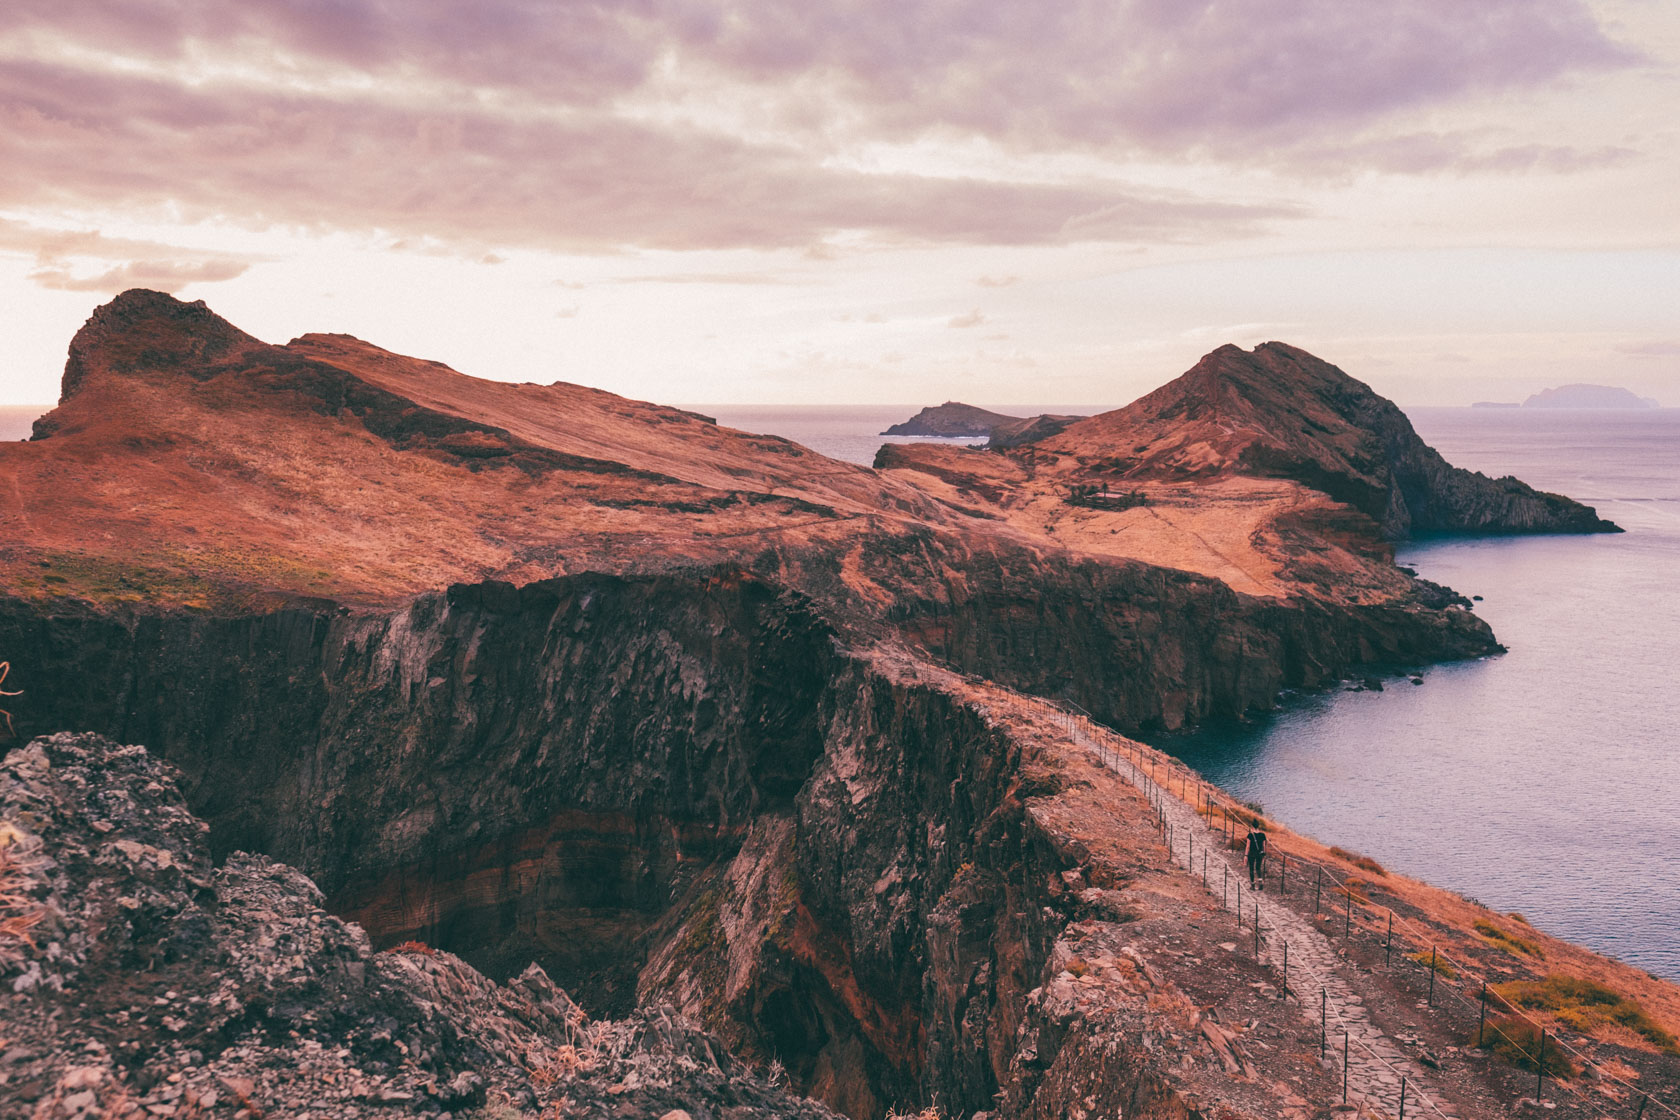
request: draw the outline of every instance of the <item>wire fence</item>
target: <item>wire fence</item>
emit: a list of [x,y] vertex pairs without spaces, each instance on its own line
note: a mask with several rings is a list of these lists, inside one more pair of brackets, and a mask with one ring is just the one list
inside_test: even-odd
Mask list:
[[[1548,1045],[1554,1047],[1592,1069],[1598,1077],[1625,1090],[1629,1115],[1640,1120],[1648,1113],[1680,1117],[1680,1109],[1637,1087],[1491,987],[1475,962],[1459,959],[1441,948],[1437,936],[1389,907],[1381,907],[1385,964],[1391,969],[1396,928],[1418,948],[1416,957],[1402,954],[1428,972],[1429,993],[1426,1006],[1434,1008],[1437,989],[1477,1016],[1476,1048],[1495,1036],[1536,1067],[1535,1098],[1543,1096]],[[1238,830],[1264,820],[1262,814],[1201,777],[1191,767],[1155,749],[1118,735],[1076,704],[1020,694],[1021,699],[1058,722],[1072,740],[1083,734],[1105,765],[1119,772],[1124,763],[1156,813],[1157,828],[1173,862],[1177,862],[1178,845],[1162,801],[1170,796],[1199,814],[1223,838],[1221,906],[1231,909],[1228,861]],[[1332,896],[1339,896],[1344,914],[1343,938],[1352,938],[1356,905],[1362,930],[1372,927],[1372,908],[1354,883],[1317,860],[1303,861],[1314,869],[1314,918],[1318,918],[1326,880]],[[1414,1101],[1439,1116],[1448,1116],[1404,1071],[1362,1042],[1357,1043],[1367,1054],[1401,1078],[1400,1113]],[[1513,1038],[1499,1020],[1487,1020],[1490,1005],[1507,1019],[1525,1023],[1532,1032],[1527,1039]],[[1448,972],[1473,978],[1480,986],[1474,999],[1445,977]],[[1344,1053],[1353,1040],[1353,1029],[1337,1009],[1334,1014],[1344,1034]],[[1194,833],[1185,842],[1186,869],[1195,875]],[[1279,853],[1280,884],[1287,890],[1290,863],[1286,854]],[[1287,974],[1287,945],[1284,941],[1282,997],[1300,996],[1290,990]],[[1253,926],[1258,960],[1263,931],[1256,906]],[[1241,874],[1236,877],[1235,906],[1242,929]],[[1329,1028],[1328,1000],[1321,1028],[1321,1051]],[[1203,846],[1203,882],[1207,887],[1207,852]],[[1430,950],[1428,961],[1421,960],[1423,948]],[[1344,1102],[1347,1069],[1344,1056]]]

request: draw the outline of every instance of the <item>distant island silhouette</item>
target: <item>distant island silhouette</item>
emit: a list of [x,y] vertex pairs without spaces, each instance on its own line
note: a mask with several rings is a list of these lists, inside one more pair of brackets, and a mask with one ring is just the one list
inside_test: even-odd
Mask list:
[[1577,383],[1546,389],[1530,396],[1520,404],[1513,402],[1476,402],[1470,407],[1477,408],[1621,409],[1653,409],[1661,406],[1654,398],[1640,397],[1627,388]]

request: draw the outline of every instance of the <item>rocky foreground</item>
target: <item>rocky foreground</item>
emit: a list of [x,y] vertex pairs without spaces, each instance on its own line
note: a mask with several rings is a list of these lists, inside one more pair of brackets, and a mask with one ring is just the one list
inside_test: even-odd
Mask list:
[[121,746],[99,736],[63,734],[37,739],[0,762],[0,1116],[46,1118],[265,1117],[520,1116],[832,1119],[831,1111],[776,1088],[730,1056],[721,1043],[667,1008],[648,1008],[619,1021],[593,1021],[534,964],[501,986],[451,954],[422,945],[375,953],[364,931],[324,912],[320,890],[301,872],[262,856],[236,852],[218,867],[210,861],[206,825],[186,810],[174,770],[137,746]]

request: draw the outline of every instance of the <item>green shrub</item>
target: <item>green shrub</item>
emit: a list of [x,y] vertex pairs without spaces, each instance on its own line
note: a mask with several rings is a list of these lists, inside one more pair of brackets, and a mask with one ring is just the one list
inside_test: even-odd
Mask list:
[[1498,947],[1514,955],[1518,954],[1541,960],[1545,956],[1538,944],[1528,939],[1507,932],[1491,922],[1484,919],[1477,919],[1474,923],[1475,930],[1485,938]]
[[1586,1033],[1612,1023],[1633,1031],[1666,1053],[1680,1054],[1675,1037],[1651,1018],[1638,1003],[1595,981],[1585,978],[1554,974],[1540,981],[1516,981],[1496,986],[1493,991],[1513,1006],[1550,1012],[1571,1028]]
[[1541,1057],[1541,1030],[1523,1019],[1515,1017],[1498,1017],[1488,1021],[1483,1031],[1480,1045],[1510,1064],[1532,1072],[1536,1071],[1539,1061],[1543,1061],[1545,1075],[1555,1079],[1569,1079],[1578,1075],[1579,1070],[1560,1045],[1548,1037]]
[[1456,970],[1446,958],[1438,955],[1433,955],[1427,951],[1408,954],[1409,958],[1427,968],[1431,968],[1444,979],[1452,980],[1458,976]]

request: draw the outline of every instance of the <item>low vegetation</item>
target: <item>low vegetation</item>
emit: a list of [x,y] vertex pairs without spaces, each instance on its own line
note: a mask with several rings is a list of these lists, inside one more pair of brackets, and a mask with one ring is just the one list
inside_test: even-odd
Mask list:
[[1544,959],[1544,952],[1536,942],[1508,932],[1490,921],[1478,918],[1473,924],[1476,931],[1491,943],[1509,953],[1537,959]]
[[1337,847],[1333,847],[1329,850],[1331,855],[1356,867],[1376,875],[1386,877],[1387,873],[1380,863],[1369,857]]
[[12,852],[18,835],[9,824],[0,823],[0,963],[20,959],[25,948],[32,950],[36,947],[32,929],[46,917],[47,911],[33,897],[30,890],[32,884]]
[[1482,1031],[1480,1047],[1493,1053],[1511,1065],[1533,1072],[1543,1069],[1544,1075],[1556,1079],[1572,1079],[1580,1073],[1579,1068],[1559,1045],[1548,1039],[1542,1051],[1542,1030],[1524,1019],[1512,1016],[1490,1019]]
[[1457,978],[1457,971],[1449,961],[1445,958],[1427,951],[1421,951],[1407,955],[1410,959],[1420,964],[1427,969],[1432,968],[1436,974],[1447,980],[1451,980]]
[[1075,484],[1065,500],[1070,505],[1113,511],[1124,510],[1146,505],[1150,502],[1144,491],[1136,489],[1122,492],[1112,491],[1099,484]]
[[1613,1025],[1628,1029],[1664,1053],[1680,1054],[1680,1046],[1674,1036],[1653,1020],[1637,1002],[1593,980],[1552,973],[1540,981],[1515,981],[1496,986],[1493,991],[1511,1006],[1550,1013],[1558,1022],[1584,1034],[1591,1034]]

